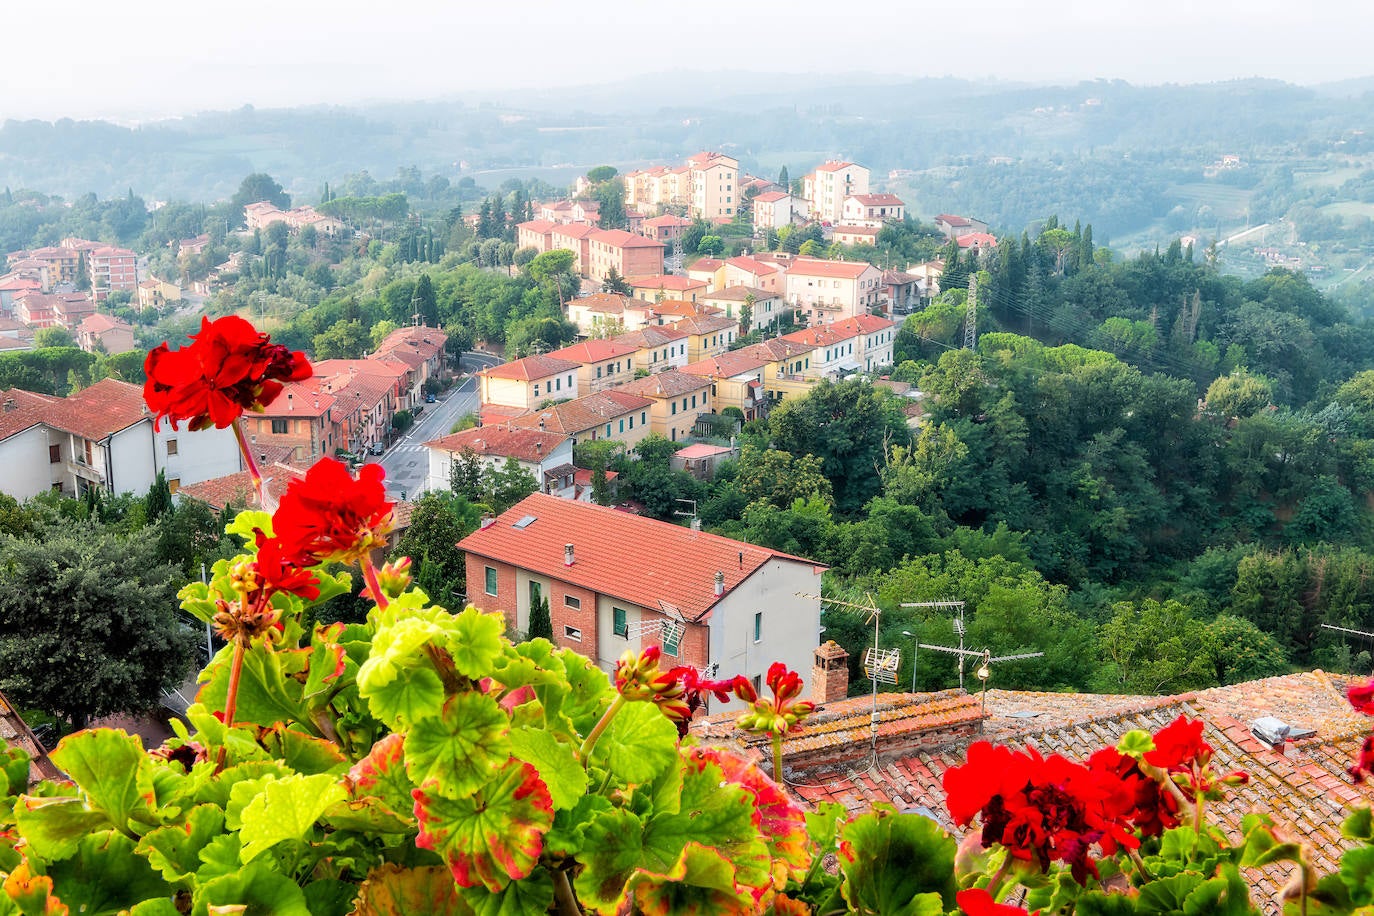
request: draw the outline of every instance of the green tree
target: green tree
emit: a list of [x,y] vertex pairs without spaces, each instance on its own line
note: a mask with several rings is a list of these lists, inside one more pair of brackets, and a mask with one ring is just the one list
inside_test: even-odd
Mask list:
[[392,558],[411,557],[414,581],[437,603],[449,606],[456,596],[466,594],[465,561],[462,553],[456,549],[457,543],[480,526],[481,507],[458,495],[439,492],[427,492],[413,503],[410,524],[398,542]]
[[291,204],[290,197],[272,177],[264,173],[253,173],[244,178],[238,190],[230,200],[229,207],[235,218],[242,219],[242,210],[249,204],[266,201],[281,209],[288,209]]
[[160,469],[145,498],[145,516],[149,522],[154,522],[173,508],[171,492],[164,471]]
[[539,484],[535,477],[511,456],[499,469],[487,468],[483,475],[483,486],[488,502],[496,513],[500,514],[539,489]]
[[585,174],[588,181],[594,184],[600,184],[611,180],[617,177],[618,171],[615,167],[608,165],[601,165],[591,169]]
[[832,484],[822,472],[822,462],[820,458],[810,455],[795,456],[789,452],[773,449],[762,449],[752,444],[745,444],[741,451],[735,483],[740,493],[750,502],[762,501],[780,509],[788,509],[796,500],[817,497],[829,504],[832,500]]
[[553,641],[553,633],[549,603],[547,596],[542,595],[531,606],[529,614],[529,622],[527,638],[531,640],[539,638]]
[[1207,389],[1206,400],[1208,410],[1221,418],[1244,418],[1252,416],[1272,404],[1273,388],[1270,381],[1238,367],[1229,374],[1215,379]]
[[197,631],[178,620],[175,610],[180,571],[155,561],[153,541],[143,538],[120,539],[108,530],[91,524],[50,529],[42,540],[22,541],[8,536],[0,540],[0,689],[19,704],[49,711],[82,729],[92,717],[149,709],[160,699],[162,691],[178,684],[187,672]]
[[1165,694],[1215,685],[1216,674],[1212,658],[1207,650],[1208,641],[1206,627],[1192,616],[1187,607],[1177,601],[1160,602],[1151,598],[1140,602],[1119,602],[1113,606],[1111,618],[1100,627],[1098,645],[1099,668],[1095,686],[1103,692],[1123,694]]
[[486,493],[483,480],[484,466],[480,456],[472,449],[466,448],[450,461],[450,489],[455,496],[472,503],[482,503],[486,501]]
[[34,335],[34,345],[38,348],[70,348],[76,345],[71,333],[65,327],[53,326],[38,329]]
[[710,234],[712,235],[703,235],[697,240],[695,251],[700,254],[710,257],[715,257],[722,253],[724,249],[724,243],[722,238],[718,235]]
[[333,359],[358,359],[362,357],[369,341],[369,335],[359,320],[337,322],[326,330],[314,336],[313,341],[314,356],[316,360]]
[[633,290],[616,268],[612,265],[602,283],[603,289],[607,292],[627,296],[631,295]]

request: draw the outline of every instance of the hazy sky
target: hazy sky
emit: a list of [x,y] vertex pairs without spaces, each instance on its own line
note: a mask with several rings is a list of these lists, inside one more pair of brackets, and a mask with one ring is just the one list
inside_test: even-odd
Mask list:
[[863,70],[887,74],[1067,81],[1102,77],[1144,83],[1208,81],[1260,76],[1308,84],[1374,74],[1367,47],[1374,30],[1374,4],[1352,0],[1189,0],[974,0],[965,4],[946,0],[739,0],[716,5],[655,0],[367,0],[233,0],[211,3],[188,0],[70,0],[8,4],[1,26],[6,38],[0,82],[0,117],[143,117],[253,104],[261,107],[398,98],[423,99],[464,91],[601,83],[672,70],[749,70],[788,73],[850,73]]

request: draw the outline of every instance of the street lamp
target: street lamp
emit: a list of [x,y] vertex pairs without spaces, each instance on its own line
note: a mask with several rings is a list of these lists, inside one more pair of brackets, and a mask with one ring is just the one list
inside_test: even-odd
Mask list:
[[902,636],[912,639],[913,647],[912,660],[913,664],[912,685],[912,693],[917,692],[917,665],[919,645],[919,640],[914,634],[907,630],[902,630]]
[[981,711],[985,713],[986,709],[986,694],[987,682],[990,677],[990,650],[984,650],[983,657],[979,666],[975,672],[975,675],[982,683],[980,702]]

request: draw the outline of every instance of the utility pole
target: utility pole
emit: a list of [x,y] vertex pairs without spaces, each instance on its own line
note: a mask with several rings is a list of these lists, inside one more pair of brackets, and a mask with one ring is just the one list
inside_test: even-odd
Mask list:
[[977,280],[976,273],[971,272],[968,279],[969,283],[965,321],[964,348],[971,350],[976,349],[977,335],[976,321],[977,299]]

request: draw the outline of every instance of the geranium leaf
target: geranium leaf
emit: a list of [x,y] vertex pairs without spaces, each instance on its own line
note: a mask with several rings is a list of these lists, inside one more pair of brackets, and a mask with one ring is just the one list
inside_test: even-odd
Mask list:
[[[584,735],[590,732],[612,701],[612,689],[608,675],[591,660],[568,649],[561,649],[557,653],[564,665],[568,686],[557,711],[571,721],[578,733]],[[536,686],[536,692],[547,709],[552,709],[550,702],[545,699],[543,689]]]
[[321,817],[321,822],[336,829],[373,834],[403,834],[412,832],[415,828],[415,821],[408,807],[399,812],[393,810],[377,799],[369,797],[364,799],[344,800],[330,807]]
[[686,752],[689,763],[701,766],[706,762],[719,766],[726,781],[744,787],[751,795],[759,817],[759,828],[773,858],[773,879],[776,886],[782,887],[790,876],[800,880],[810,863],[806,822],[802,811],[778,785],[765,775],[758,766],[722,749],[714,748],[696,748]]
[[1156,879],[1143,886],[1140,891],[1137,908],[1145,913],[1173,913],[1182,911],[1185,899],[1205,881],[1204,876],[1189,871],[1170,877]]
[[393,729],[406,729],[422,718],[434,716],[443,706],[445,695],[441,680],[432,668],[417,665],[404,676],[399,676],[383,683],[370,685],[365,689],[360,681],[360,693],[368,702],[372,714]]
[[737,883],[755,888],[764,888],[771,883],[770,857],[759,828],[758,816],[750,791],[745,787],[728,782],[719,766],[709,761],[699,761],[696,766],[684,766],[683,786],[679,810],[676,814],[653,816],[646,824],[644,842],[646,853],[645,867],[662,873],[673,866],[687,842],[694,841],[715,848],[733,864]]
[[223,876],[237,873],[242,866],[240,855],[240,841],[238,833],[227,833],[215,837],[201,849],[198,856],[202,864],[196,871],[196,883],[202,886],[214,879]]
[[331,775],[295,775],[266,782],[262,792],[243,809],[241,817],[242,861],[248,863],[279,841],[303,839],[327,808],[346,798],[346,790]]
[[553,879],[545,869],[539,868],[523,880],[512,882],[499,892],[493,892],[481,885],[460,890],[461,897],[469,905],[476,916],[522,916],[546,913],[554,899]]
[[610,800],[599,794],[583,795],[572,809],[556,811],[553,827],[545,834],[545,849],[548,855],[557,858],[571,858],[579,856],[583,848],[587,829],[599,816],[612,808]]
[[1362,806],[1355,809],[1343,822],[1341,828],[1342,835],[1348,838],[1366,841],[1374,840],[1374,810],[1367,806]]
[[199,857],[200,850],[224,829],[224,814],[217,806],[205,804],[191,809],[184,824],[161,827],[150,832],[138,842],[137,851],[170,882],[180,881],[194,874],[202,866]]
[[734,867],[717,851],[695,842],[688,842],[673,867],[663,874],[641,869],[632,874],[626,886],[626,896],[634,901],[635,911],[646,916],[713,916],[717,914],[747,916],[757,910],[751,895],[737,887],[734,880]]
[[1360,846],[1346,850],[1340,861],[1339,877],[1349,891],[1353,901],[1362,904],[1374,903],[1374,846]]
[[644,861],[644,825],[635,815],[625,809],[613,809],[602,813],[586,828],[583,860],[585,866],[574,881],[579,901],[590,910],[599,914],[614,914],[618,908],[627,880]]
[[511,758],[484,783],[477,795],[455,800],[442,795],[435,784],[427,784],[414,791],[416,814],[422,825],[415,844],[441,854],[459,885],[469,888],[479,883],[494,891],[499,891],[511,880],[525,878],[535,866],[543,845],[542,838],[554,819],[549,792],[532,766]]
[[27,862],[20,862],[0,883],[0,916],[67,916],[69,910],[56,898],[52,879],[45,875],[34,875]]
[[172,896],[172,888],[158,876],[146,860],[136,854],[134,841],[114,830],[98,832],[83,839],[74,855],[60,862],[50,863],[45,871],[53,880],[56,894],[73,914],[88,914],[92,916],[118,913],[147,898]]
[[494,767],[504,763],[510,754],[509,719],[492,698],[483,694],[469,692],[455,695],[445,703],[440,717],[431,716],[415,722],[404,741],[405,764],[412,781],[417,785],[433,782],[440,793],[459,798],[470,795],[485,783]]
[[664,770],[676,762],[678,733],[675,725],[653,704],[645,702],[633,702],[627,704],[615,715],[597,747],[598,756],[604,750],[612,772],[626,782],[632,784],[648,783]]
[[236,871],[210,880],[199,888],[193,900],[192,916],[204,916],[212,906],[225,907],[239,905],[246,907],[244,913],[260,913],[275,916],[312,916],[306,904],[304,894],[294,881],[274,870],[263,860],[256,860],[244,865]]
[[307,679],[302,693],[311,706],[319,706],[347,674],[351,662],[342,646],[332,638],[342,631],[342,624],[337,624],[327,628],[317,627],[313,635]]
[[376,743],[365,757],[350,769],[349,776],[353,783],[355,796],[375,796],[397,812],[409,812],[413,801],[411,792],[414,787],[405,769],[403,752],[404,735],[394,732]]
[[843,893],[850,906],[859,912],[910,915],[927,912],[928,902],[920,899],[925,894],[937,894],[940,903],[935,912],[948,911],[955,907],[954,861],[956,842],[932,820],[915,814],[897,814],[888,806],[861,816],[841,828],[840,866],[844,876]]
[[243,510],[236,515],[234,519],[225,526],[225,533],[239,537],[245,545],[256,550],[256,530],[261,530],[266,537],[270,538],[274,536],[271,513],[260,510]]
[[1153,736],[1149,732],[1142,730],[1132,730],[1123,735],[1116,745],[1116,750],[1124,756],[1129,756],[1139,759],[1145,754],[1155,749]]
[[139,737],[128,734],[122,730],[101,728],[77,732],[62,739],[50,757],[84,792],[93,808],[103,811],[116,826],[124,829],[131,820],[152,823],[154,806],[150,791],[146,795],[139,785],[138,776],[141,768],[147,768],[147,759]]
[[128,911],[130,916],[182,916],[171,898],[155,898],[157,899],[143,900],[136,904]]
[[347,916],[353,910],[353,902],[357,895],[358,889],[356,884],[333,878],[325,878],[308,883],[303,889],[306,905],[312,916]]
[[455,667],[462,675],[475,680],[490,676],[497,661],[503,654],[502,636],[504,631],[504,619],[500,614],[483,612],[470,605],[454,618],[455,625],[447,646]]
[[95,830],[108,825],[109,821],[104,813],[91,810],[82,800],[74,798],[39,798],[24,796],[15,804],[14,815],[20,834],[25,838],[31,852],[44,860],[53,861],[64,859],[74,854],[81,840]]
[[560,742],[550,733],[542,729],[520,728],[509,733],[513,755],[536,768],[549,790],[555,809],[570,809],[585,795],[587,787],[587,774],[578,762],[573,747],[568,743]]
[[[256,644],[244,653],[234,724],[248,723],[266,727],[289,722],[300,723],[312,731],[316,731],[303,702],[303,685],[294,677],[305,671],[309,658],[309,649],[270,649],[261,644]],[[212,709],[224,710],[229,676],[229,656],[222,651],[202,673],[202,678],[209,678],[197,694],[197,701]]]
[[460,898],[452,876],[446,868],[435,866],[405,868],[391,863],[371,871],[359,890],[352,916],[471,916],[472,908]]
[[292,770],[308,775],[327,773],[341,774],[346,767],[347,759],[335,743],[284,727],[280,727],[271,731],[260,740],[281,760]]

